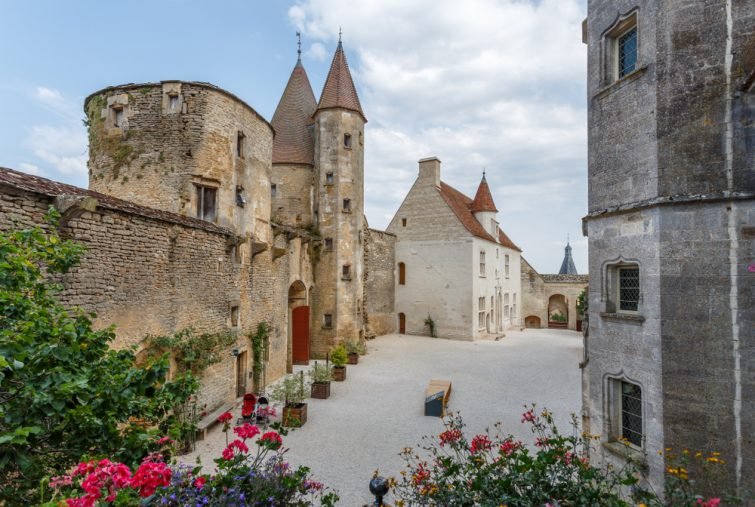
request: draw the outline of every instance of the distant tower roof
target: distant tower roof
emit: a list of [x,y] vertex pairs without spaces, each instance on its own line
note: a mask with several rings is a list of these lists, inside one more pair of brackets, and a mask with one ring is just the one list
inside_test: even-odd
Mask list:
[[474,199],[471,205],[471,212],[498,212],[495,205],[487,183],[484,170],[483,175]]
[[366,121],[348,66],[339,34],[339,42],[321,95],[319,104],[317,108],[318,111],[330,108],[341,108],[357,112]]
[[563,261],[560,269],[559,274],[577,275],[578,273],[572,258],[572,249],[568,241],[565,249],[565,253]]
[[271,123],[275,130],[272,163],[287,163],[314,164],[314,142],[313,137],[308,126],[313,123],[312,117],[317,107],[317,103],[306,72],[301,62],[299,49],[299,57],[273,116]]

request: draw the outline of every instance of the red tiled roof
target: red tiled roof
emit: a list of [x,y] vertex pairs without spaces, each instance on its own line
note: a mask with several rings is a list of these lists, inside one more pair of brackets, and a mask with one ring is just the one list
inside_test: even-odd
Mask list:
[[320,99],[317,110],[332,108],[342,108],[354,111],[360,114],[366,123],[367,121],[362,109],[348,66],[341,42],[339,41]]
[[273,147],[272,163],[290,163],[314,165],[314,140],[309,126],[312,122],[312,117],[317,107],[317,103],[305,70],[301,64],[301,61],[297,61],[278,105],[276,109],[271,122],[275,131]]
[[19,172],[11,169],[0,167],[0,185],[6,185],[20,190],[43,195],[53,198],[62,194],[88,196],[96,199],[98,207],[109,209],[159,220],[227,235],[231,235],[231,231],[206,221],[144,206],[116,198],[112,196],[86,189]]
[[472,209],[473,200],[452,187],[441,181],[440,194],[462,224],[469,232],[475,236],[492,242],[499,243],[503,246],[514,249],[521,252],[521,249],[514,244],[503,231],[499,229],[499,236],[498,241],[491,235],[487,233],[481,224],[474,216]]
[[483,176],[471,206],[471,212],[498,212],[496,208],[485,177],[483,173]]

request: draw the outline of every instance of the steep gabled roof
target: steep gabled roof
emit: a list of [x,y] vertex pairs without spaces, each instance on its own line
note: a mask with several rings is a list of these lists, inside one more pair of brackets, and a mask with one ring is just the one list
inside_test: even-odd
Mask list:
[[309,126],[313,122],[312,117],[317,107],[317,103],[306,72],[299,59],[294,68],[272,119],[272,124],[275,131],[272,160],[273,164],[280,163],[308,164],[314,166],[314,141]]
[[474,199],[471,205],[471,212],[497,212],[492,196],[485,177],[484,172],[482,179],[479,185]]
[[475,217],[472,210],[473,200],[452,187],[441,181],[441,185],[439,192],[442,197],[457,217],[461,223],[469,232],[475,236],[492,242],[499,243],[503,246],[514,249],[521,252],[521,249],[514,244],[503,231],[499,229],[499,238],[495,239],[492,235],[489,234]]
[[366,122],[367,120],[363,112],[349,69],[343,49],[341,41],[339,41],[320,99],[317,109],[317,111],[330,108],[341,108],[357,112]]

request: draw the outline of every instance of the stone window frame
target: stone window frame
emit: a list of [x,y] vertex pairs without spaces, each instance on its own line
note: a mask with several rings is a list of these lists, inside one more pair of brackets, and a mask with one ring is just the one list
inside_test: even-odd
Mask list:
[[240,306],[238,302],[229,304],[229,318],[228,323],[230,328],[235,329],[240,329],[241,325]]
[[481,277],[485,277],[486,275],[486,253],[484,249],[481,249],[479,253],[479,276]]
[[503,315],[506,319],[510,318],[510,296],[508,292],[503,293]]
[[[196,204],[195,209],[197,218],[213,223],[217,222],[218,216],[218,201],[220,184],[214,180],[210,180],[203,178],[196,179],[192,182],[196,190],[195,194]],[[214,215],[208,219],[207,216],[207,212],[204,205],[206,192],[208,190],[214,191],[213,204],[213,211]]]
[[334,173],[331,171],[325,173],[325,185],[333,185],[334,183]]
[[[602,43],[603,75],[602,81],[604,86],[620,81],[633,74],[643,67],[640,60],[641,50],[641,36],[639,28],[639,8],[634,8],[629,11],[617,17],[613,24],[602,33]],[[633,69],[621,75],[619,72],[619,43],[621,38],[633,30],[636,30],[635,61]]]
[[483,295],[478,298],[478,330],[486,330],[486,299]]
[[505,278],[510,278],[510,258],[509,254],[505,254],[504,257],[504,270]]
[[324,313],[323,315],[322,328],[325,329],[332,329],[333,325],[332,313]]
[[333,238],[324,238],[324,250],[327,251],[333,251]]
[[[644,304],[643,288],[645,285],[642,263],[637,259],[620,257],[604,262],[601,271],[601,302],[603,310],[600,315],[605,318],[643,322],[644,320],[643,314]],[[620,271],[628,269],[638,269],[638,275],[639,291],[637,303],[637,310],[620,309]]]
[[349,264],[343,264],[342,267],[342,273],[341,280],[348,281],[352,279],[351,265]]
[[407,218],[401,218],[402,227],[406,227],[407,223]]
[[[604,375],[604,391],[603,430],[605,439],[604,446],[613,452],[625,456],[629,453],[629,457],[644,460],[643,453],[646,447],[647,424],[647,407],[646,388],[641,382],[627,375],[622,370],[617,373]],[[628,408],[624,406],[623,385],[629,385],[637,387],[640,392],[640,411],[639,416],[641,433],[639,439],[639,445],[634,441],[627,439],[626,435],[633,431],[624,426],[624,414]]]
[[167,111],[170,113],[179,113],[181,108],[180,97],[179,93],[175,92],[171,92],[167,94]]
[[243,131],[238,130],[236,137],[236,157],[241,159],[245,159],[245,142],[246,136]]
[[349,133],[344,133],[343,138],[343,144],[345,149],[350,150],[352,149],[352,135]]
[[277,198],[277,183],[271,183],[271,197],[275,198],[276,196]]
[[349,198],[344,198],[342,201],[342,212],[345,213],[350,213],[352,212],[351,203],[351,199]]

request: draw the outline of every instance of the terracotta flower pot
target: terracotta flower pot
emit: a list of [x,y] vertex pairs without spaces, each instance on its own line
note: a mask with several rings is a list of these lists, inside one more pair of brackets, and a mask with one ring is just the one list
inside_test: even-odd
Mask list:
[[330,396],[330,382],[315,382],[311,384],[311,397],[317,399],[328,399]]

